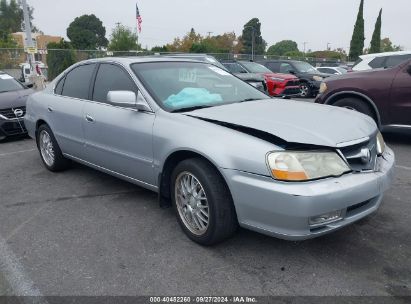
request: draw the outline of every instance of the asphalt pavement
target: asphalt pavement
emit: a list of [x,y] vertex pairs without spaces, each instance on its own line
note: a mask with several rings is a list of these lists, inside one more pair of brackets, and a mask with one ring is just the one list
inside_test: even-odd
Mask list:
[[31,139],[13,140],[0,144],[0,295],[90,296],[177,295],[252,295],[389,296],[411,296],[411,137],[403,135],[387,135],[387,141],[397,155],[397,172],[393,187],[387,193],[379,211],[366,219],[327,236],[302,242],[288,242],[241,229],[235,237],[215,247],[202,247],[188,240],[181,230],[171,209],[159,209],[156,194],[80,165],[75,165],[68,171],[56,174],[46,170],[42,164],[34,143]]

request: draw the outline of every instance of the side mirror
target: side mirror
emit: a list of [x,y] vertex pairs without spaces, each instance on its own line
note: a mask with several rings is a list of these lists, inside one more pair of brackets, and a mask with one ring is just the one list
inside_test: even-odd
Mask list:
[[107,95],[107,101],[113,104],[114,105],[125,107],[135,107],[137,98],[135,93],[131,91],[109,91]]
[[289,70],[288,73],[294,75],[297,73],[293,70]]
[[34,86],[34,84],[32,83],[28,83],[30,84],[26,84],[24,85],[28,88],[33,88]]

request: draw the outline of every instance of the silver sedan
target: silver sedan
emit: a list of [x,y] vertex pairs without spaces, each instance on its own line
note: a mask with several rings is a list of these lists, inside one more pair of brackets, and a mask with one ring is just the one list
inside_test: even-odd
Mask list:
[[67,169],[72,160],[157,192],[161,207],[173,206],[182,229],[192,240],[204,245],[215,244],[233,235],[239,226],[283,239],[298,240],[313,238],[346,226],[376,211],[383,200],[383,194],[389,187],[393,176],[394,154],[386,145],[373,120],[359,113],[345,109],[295,101],[272,99],[253,87],[214,65],[182,59],[142,58],[111,58],[85,61],[72,66],[54,80],[44,91],[32,95],[28,101],[25,122],[30,136],[36,140],[44,166],[54,172]]

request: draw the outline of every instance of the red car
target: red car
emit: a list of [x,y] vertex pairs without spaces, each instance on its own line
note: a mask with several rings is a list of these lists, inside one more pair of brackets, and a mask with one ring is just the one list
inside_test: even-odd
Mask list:
[[411,60],[400,64],[394,67],[385,69],[377,69],[350,73],[325,79],[320,88],[320,94],[315,102],[317,103],[332,105],[346,108],[357,111],[372,117],[377,123],[381,130],[385,131],[394,130],[411,130]]
[[260,75],[265,78],[266,84],[266,89],[267,93],[271,96],[280,97],[286,97],[301,96],[300,81],[296,76],[290,74],[286,74],[274,73],[267,68],[260,64],[254,62],[246,61],[225,61],[221,63],[234,75],[238,75],[247,73],[251,74]]

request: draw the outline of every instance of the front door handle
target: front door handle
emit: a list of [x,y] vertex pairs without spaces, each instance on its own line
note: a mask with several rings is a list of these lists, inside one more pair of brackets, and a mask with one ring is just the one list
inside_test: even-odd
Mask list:
[[53,112],[53,109],[50,107],[47,108],[48,112]]
[[87,114],[86,117],[85,117],[88,122],[94,122],[94,118],[91,116]]

